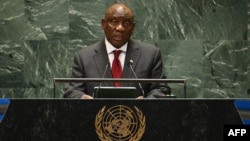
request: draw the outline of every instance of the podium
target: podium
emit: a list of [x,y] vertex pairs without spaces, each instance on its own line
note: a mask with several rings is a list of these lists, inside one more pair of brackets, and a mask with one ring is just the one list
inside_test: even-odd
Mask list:
[[[132,82],[137,83],[140,85],[140,83],[173,83],[179,83],[183,84],[183,90],[184,98],[188,97],[186,96],[186,79],[139,79],[133,78],[135,79],[128,78],[124,78],[120,79],[116,78],[53,78],[53,83],[54,95],[54,99],[55,97],[56,83],[61,83],[78,82],[96,82],[100,83],[107,82],[123,82],[128,83]],[[171,97],[171,96],[164,96],[160,98],[164,98]]]
[[[190,141],[194,140],[205,141],[223,141],[223,127],[227,124],[243,124],[237,110],[234,105],[234,99],[214,99],[210,100],[200,99],[153,99],[149,100],[145,99],[141,100],[100,100],[96,99],[92,100],[68,99],[10,99],[10,104],[0,125],[0,141],[20,140],[18,141],[37,140],[45,141],[58,140],[64,141],[73,140],[98,141],[104,138],[115,140],[125,140],[124,138],[128,137],[137,139],[141,141]],[[139,132],[134,132],[136,124]],[[125,119],[131,119],[130,122],[126,121]],[[129,132],[125,132],[125,129],[129,129]],[[137,115],[137,119],[132,117]]]

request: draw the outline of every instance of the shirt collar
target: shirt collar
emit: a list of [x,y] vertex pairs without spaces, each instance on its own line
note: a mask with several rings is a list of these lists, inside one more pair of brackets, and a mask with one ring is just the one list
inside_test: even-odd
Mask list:
[[127,47],[128,42],[126,43],[118,49],[113,46],[107,39],[105,36],[105,43],[108,55],[109,54],[111,53],[115,50],[120,50],[125,53],[126,53]]

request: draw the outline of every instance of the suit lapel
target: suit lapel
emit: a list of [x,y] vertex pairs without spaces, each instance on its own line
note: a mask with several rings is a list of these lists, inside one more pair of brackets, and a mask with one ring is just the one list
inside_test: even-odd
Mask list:
[[[129,66],[130,59],[131,60],[133,61],[132,66],[133,70],[135,68],[138,62],[138,60],[140,57],[140,52],[141,54],[139,46],[136,46],[133,40],[130,40],[128,44],[125,60],[123,72],[123,78],[135,78],[131,69]],[[125,84],[121,84],[124,86],[129,86],[129,83],[123,83]]]
[[[96,67],[98,70],[99,74],[99,78],[112,78],[112,76],[110,66],[107,68],[107,64],[109,63],[108,57],[105,44],[104,40],[103,40],[98,44],[96,45],[95,50],[96,53],[93,57],[93,59],[95,63]],[[110,83],[102,83],[103,86],[108,85],[110,85]],[[106,70],[105,76],[103,76],[105,71]]]

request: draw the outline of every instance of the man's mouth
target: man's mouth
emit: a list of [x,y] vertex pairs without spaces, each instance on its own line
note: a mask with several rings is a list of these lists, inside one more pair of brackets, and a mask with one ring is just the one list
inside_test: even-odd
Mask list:
[[119,41],[121,41],[122,40],[122,36],[118,35],[115,35],[114,38],[114,40]]

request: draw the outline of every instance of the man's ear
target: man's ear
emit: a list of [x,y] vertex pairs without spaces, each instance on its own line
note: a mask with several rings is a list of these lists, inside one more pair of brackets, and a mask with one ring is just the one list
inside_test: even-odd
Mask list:
[[133,22],[133,26],[132,29],[134,30],[136,24],[137,23]]
[[106,23],[105,19],[102,19],[101,22],[103,31],[104,29],[105,31],[106,25]]

